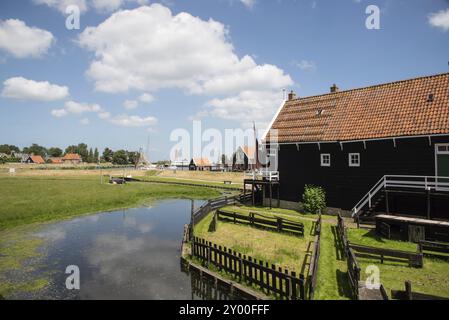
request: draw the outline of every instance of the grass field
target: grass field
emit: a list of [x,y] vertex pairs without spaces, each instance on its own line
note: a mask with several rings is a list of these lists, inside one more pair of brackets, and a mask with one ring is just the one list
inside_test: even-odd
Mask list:
[[28,223],[49,221],[57,219],[61,219],[83,214],[132,207],[143,203],[165,198],[206,199],[219,196],[220,192],[214,189],[144,183],[129,183],[125,185],[111,185],[107,183],[100,184],[99,177],[87,176],[68,176],[64,177],[56,176],[51,177],[39,176],[27,177],[18,176],[14,177],[0,177],[0,196],[1,200],[0,213],[0,230]]
[[[304,223],[305,234],[303,238],[297,236],[254,228],[244,225],[218,221],[217,226],[217,231],[213,232],[209,232],[209,226],[212,220],[213,215],[209,214],[206,218],[199,223],[195,228],[195,236],[206,239],[216,244],[221,245],[256,259],[265,261],[283,268],[300,273],[307,268],[306,264],[309,252],[309,245],[313,240],[312,229],[313,221],[302,219],[298,216],[294,220]],[[239,207],[239,213],[247,214],[254,211],[249,207]],[[225,211],[236,211],[237,207],[232,206],[222,209]],[[277,215],[274,212],[270,215]],[[303,273],[307,276],[307,271]]]
[[[221,209],[225,211],[236,212],[240,214],[247,214],[251,212],[260,213],[266,216],[275,216],[301,222],[305,225],[305,238],[299,238],[291,235],[257,229],[248,226],[218,221],[217,232],[209,232],[209,226],[212,220],[212,214],[209,215],[195,227],[195,236],[201,237],[219,245],[226,246],[236,251],[277,265],[307,276],[310,261],[311,247],[314,239],[312,228],[318,216],[302,214],[293,210],[275,208],[271,209],[261,207],[241,206],[229,206]],[[321,252],[318,273],[318,279],[315,300],[334,300],[349,299],[350,295],[347,283],[346,263],[337,244],[336,237],[336,218],[331,216],[323,216],[323,220],[321,239]]]
[[[449,261],[446,259],[441,259],[424,255],[424,268],[413,268],[404,263],[392,262],[385,261],[382,265],[379,260],[358,257],[357,259],[362,270],[361,274],[362,280],[366,278],[365,270],[368,265],[376,265],[380,271],[380,280],[386,289],[387,294],[391,295],[391,290],[404,290],[404,282],[408,280],[412,282],[412,290],[416,292],[445,297],[449,297],[449,283],[447,280],[449,277]],[[375,235],[373,230],[359,229],[348,228],[348,240],[353,243],[382,248],[388,248],[398,250],[413,252],[417,252],[417,245],[413,243],[383,239]]]

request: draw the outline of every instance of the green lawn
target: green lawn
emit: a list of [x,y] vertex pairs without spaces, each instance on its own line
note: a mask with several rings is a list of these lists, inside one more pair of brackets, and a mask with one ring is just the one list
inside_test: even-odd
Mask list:
[[205,185],[218,187],[225,188],[243,188],[243,184],[236,183],[234,184],[224,184],[223,182],[209,181],[198,180],[182,178],[162,177],[152,174],[148,174],[147,176],[139,178],[140,179],[147,181],[162,182],[185,183],[199,185]]
[[[424,268],[415,268],[409,267],[406,263],[385,261],[382,265],[378,259],[371,259],[358,257],[357,259],[361,268],[361,276],[362,280],[366,278],[365,270],[370,264],[379,267],[380,273],[380,280],[386,289],[387,294],[391,296],[391,290],[404,290],[404,282],[408,280],[412,282],[412,290],[416,292],[445,297],[449,297],[449,283],[447,280],[449,277],[449,261],[424,255]],[[387,248],[412,252],[417,252],[417,245],[414,243],[384,239],[376,235],[373,230],[347,228],[348,240],[353,243],[382,248]]]
[[126,208],[164,198],[206,199],[217,197],[221,194],[218,190],[197,187],[142,183],[129,183],[125,185],[112,185],[107,183],[101,184],[98,177],[82,176],[78,177],[0,177],[0,197],[1,201],[0,212],[0,230],[28,223],[49,221],[57,219],[61,219],[83,214]]
[[[209,231],[209,227],[212,221],[213,215],[210,214],[195,226],[194,232],[195,236],[206,239],[211,242],[231,249],[256,259],[265,261],[283,268],[299,273],[304,272],[307,276],[309,253],[310,255],[309,246],[314,239],[313,234],[313,221],[305,220],[300,220],[304,225],[305,233],[304,238],[284,233],[255,228],[242,224],[236,224],[229,222],[218,221],[216,232]],[[247,208],[230,206],[223,209],[226,211],[235,211],[238,207],[239,213],[248,214],[253,211]]]

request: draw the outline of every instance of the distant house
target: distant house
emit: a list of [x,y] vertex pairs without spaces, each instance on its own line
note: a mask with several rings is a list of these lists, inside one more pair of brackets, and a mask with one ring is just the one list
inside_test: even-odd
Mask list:
[[72,153],[68,153],[62,158],[62,162],[65,164],[78,164],[82,162],[82,159],[80,155],[78,154]]
[[232,167],[233,171],[244,171],[251,170],[255,164],[255,150],[257,150],[253,147],[245,146],[240,146],[233,155],[233,162]]
[[189,168],[190,171],[211,171],[212,167],[212,165],[208,158],[193,158],[190,163]]
[[41,156],[37,155],[38,156],[31,155],[33,156],[29,156],[27,160],[25,161],[26,163],[35,164],[44,164],[46,163],[44,159]]
[[179,170],[189,170],[190,163],[189,160],[185,159],[184,160],[180,160],[172,161],[171,164],[172,167],[176,167],[178,171]]
[[63,161],[61,157],[51,157],[49,158],[50,162],[50,163],[55,164],[63,164]]

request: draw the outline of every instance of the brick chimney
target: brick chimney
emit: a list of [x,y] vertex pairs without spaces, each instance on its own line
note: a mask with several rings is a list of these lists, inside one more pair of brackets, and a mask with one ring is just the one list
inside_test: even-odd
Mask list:
[[335,85],[337,84],[333,84],[330,88],[330,92],[333,93],[339,92],[340,89]]
[[293,90],[288,94],[288,101],[290,101],[296,99],[296,95]]

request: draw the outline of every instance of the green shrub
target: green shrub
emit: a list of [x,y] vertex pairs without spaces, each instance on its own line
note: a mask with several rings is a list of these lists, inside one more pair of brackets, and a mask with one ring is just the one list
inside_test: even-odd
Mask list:
[[303,196],[302,194],[303,204],[303,208],[306,213],[313,214],[318,214],[323,213],[323,211],[326,207],[326,197],[324,189],[320,187],[311,185],[306,185],[305,188]]

